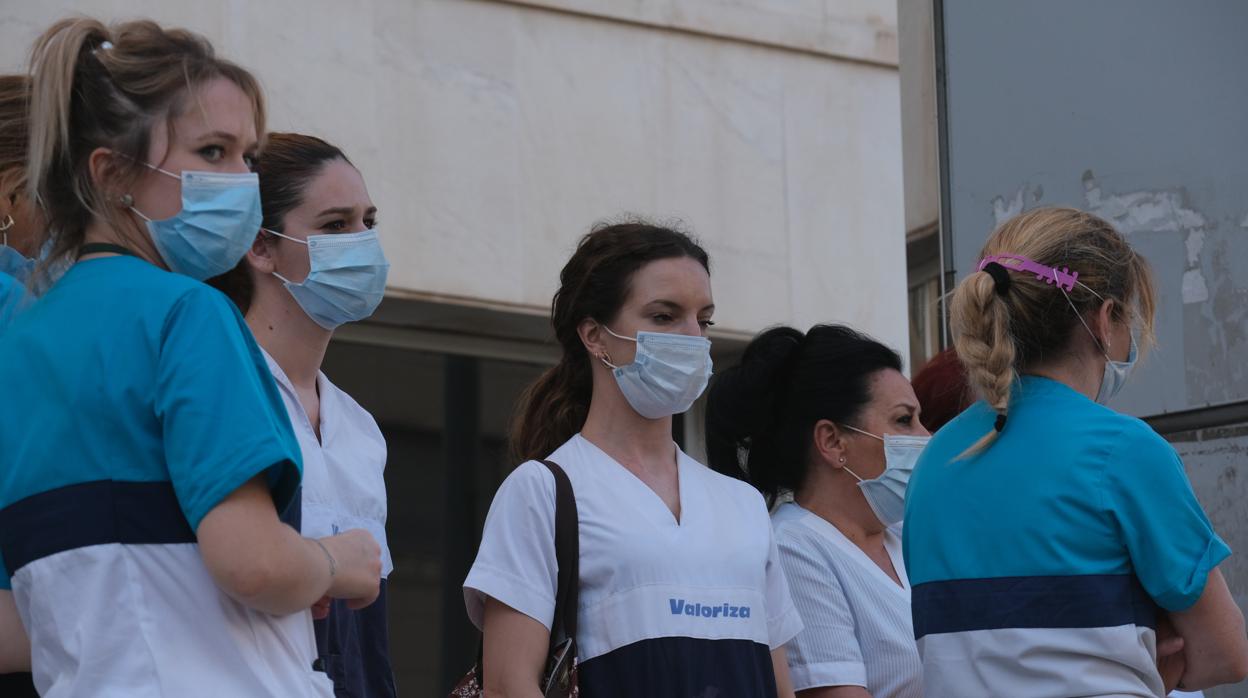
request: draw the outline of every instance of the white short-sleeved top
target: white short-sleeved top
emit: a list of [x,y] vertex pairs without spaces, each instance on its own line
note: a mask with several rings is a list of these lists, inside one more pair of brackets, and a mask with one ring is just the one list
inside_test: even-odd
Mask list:
[[[586,439],[577,434],[549,457],[567,472],[578,505],[580,560],[579,626],[577,635],[581,689],[597,698],[613,696],[759,698],[776,694],[769,652],[792,639],[802,627],[781,568],[765,504],[758,492],[742,482],[716,473],[677,450],[681,514],[679,523],[659,496],[641,480]],[[464,584],[467,609],[472,621],[480,628],[487,595],[551,627],[557,582],[554,540],[555,482],[544,465],[531,460],[518,468],[503,482],[490,508],[479,553]]]
[[382,578],[387,577],[394,567],[386,538],[387,501],[384,474],[387,456],[386,442],[373,417],[350,396],[335,385],[322,373],[318,372],[317,385],[320,398],[320,436],[319,440],[287,374],[268,353],[264,351],[264,356],[277,385],[301,449],[304,466],[302,493],[302,534],[320,539],[356,527],[369,531],[380,545],[382,553]]
[[910,602],[910,590],[904,566],[901,537],[894,528],[884,531],[884,546],[902,583],[898,584],[831,523],[793,502],[782,504],[772,516],[781,561],[796,605],[805,627],[788,645],[788,663],[795,690],[852,685],[865,687],[874,698],[922,698],[922,664],[913,635]]

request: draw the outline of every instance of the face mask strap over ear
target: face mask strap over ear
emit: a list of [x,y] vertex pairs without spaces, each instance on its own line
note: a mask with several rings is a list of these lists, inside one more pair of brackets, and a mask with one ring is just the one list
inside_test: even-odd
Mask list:
[[[1058,286],[1077,318],[1092,338],[1107,361],[1111,360],[1108,354],[1108,347],[1093,332],[1081,313],[1077,309],[1067,292],[1059,282]],[[1078,284],[1086,289],[1103,302],[1106,300],[1092,289],[1081,283]],[[1056,273],[1053,269],[1055,282],[1057,280]]]

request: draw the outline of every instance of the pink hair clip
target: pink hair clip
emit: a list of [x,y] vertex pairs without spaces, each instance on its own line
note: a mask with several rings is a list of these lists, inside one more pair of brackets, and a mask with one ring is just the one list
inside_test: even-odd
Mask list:
[[1072,272],[1067,266],[1059,269],[1041,264],[1023,256],[1010,254],[990,255],[984,258],[979,262],[977,271],[981,271],[989,264],[995,262],[1009,271],[1029,272],[1034,273],[1037,279],[1051,285],[1055,283],[1061,288],[1068,292],[1073,292],[1079,276],[1078,271]]

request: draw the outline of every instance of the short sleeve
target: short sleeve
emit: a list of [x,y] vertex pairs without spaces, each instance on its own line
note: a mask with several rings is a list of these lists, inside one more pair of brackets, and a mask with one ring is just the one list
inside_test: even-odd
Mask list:
[[1142,422],[1132,421],[1108,457],[1103,483],[1107,506],[1117,523],[1136,574],[1148,594],[1162,607],[1170,611],[1182,611],[1193,605],[1203,592],[1209,573],[1230,554],[1230,549],[1213,529],[1192,489],[1180,459],[1172,447]]
[[820,549],[818,543],[799,531],[782,534],[779,545],[780,558],[792,588],[794,602],[805,627],[788,645],[788,662],[794,689],[798,691],[827,686],[866,686],[866,667],[857,638],[854,617],[842,586],[827,557]]
[[534,460],[521,465],[506,478],[496,494],[487,515],[479,551],[464,583],[465,603],[469,617],[478,628],[482,628],[486,596],[490,597],[540,622],[549,629],[553,621],[557,583],[557,563],[554,538],[555,483],[553,476],[546,467]]
[[784,567],[781,562],[775,534],[768,521],[767,526],[769,533],[769,549],[765,574],[765,599],[767,607],[767,625],[770,649],[774,650],[786,644],[802,631],[803,622],[792,599]]
[[238,311],[224,296],[210,287],[199,285],[184,293],[170,310],[163,325],[157,371],[155,406],[162,428],[169,477],[188,523],[196,531],[203,517],[231,493],[256,475],[265,474],[279,514],[285,512],[298,490],[301,474],[300,451],[285,409],[265,361]]

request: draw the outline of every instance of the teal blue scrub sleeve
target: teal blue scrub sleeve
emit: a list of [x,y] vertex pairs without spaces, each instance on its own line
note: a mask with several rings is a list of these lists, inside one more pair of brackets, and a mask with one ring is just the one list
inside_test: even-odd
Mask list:
[[1118,524],[1137,576],[1152,599],[1167,611],[1182,611],[1193,605],[1203,592],[1209,573],[1231,553],[1230,549],[1216,533],[1196,497],[1179,458],[1173,447],[1142,422],[1135,421],[1128,425],[1119,439],[1114,439],[1114,452],[1108,455],[1104,481],[1104,504]]
[[184,294],[169,313],[162,332],[157,381],[156,409],[161,423],[170,479],[191,529],[196,530],[203,517],[223,499],[253,477],[263,473],[273,493],[276,509],[283,512],[297,492],[301,477],[300,450],[272,376],[241,315],[223,295],[207,286],[198,286]]

